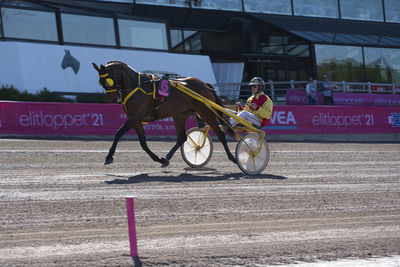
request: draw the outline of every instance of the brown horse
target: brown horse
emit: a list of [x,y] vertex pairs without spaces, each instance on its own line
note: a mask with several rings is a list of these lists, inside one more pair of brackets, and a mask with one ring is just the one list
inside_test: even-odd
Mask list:
[[[165,167],[169,165],[169,161],[178,148],[187,140],[185,128],[185,123],[188,117],[196,113],[211,127],[223,145],[228,157],[232,162],[236,163],[235,158],[229,150],[224,132],[220,128],[218,124],[218,116],[209,108],[203,103],[189,96],[172,86],[170,88],[169,96],[164,98],[162,102],[157,104],[154,97],[154,76],[139,73],[126,64],[118,61],[113,61],[99,67],[94,63],[92,63],[94,67],[99,73],[99,83],[105,90],[110,102],[114,102],[123,103],[124,109],[128,117],[128,119],[115,135],[113,143],[105,160],[105,164],[111,164],[113,161],[113,156],[120,138],[131,129],[134,128],[139,139],[141,146],[153,160],[159,162]],[[142,123],[167,118],[168,116],[173,118],[177,136],[177,142],[164,158],[160,158],[149,149],[146,142],[146,136]],[[216,94],[211,85],[203,82],[196,78],[190,77],[171,81],[181,83],[191,90],[222,106],[222,101]],[[156,114],[154,111],[155,103],[157,110]],[[222,125],[227,122],[221,120]]]

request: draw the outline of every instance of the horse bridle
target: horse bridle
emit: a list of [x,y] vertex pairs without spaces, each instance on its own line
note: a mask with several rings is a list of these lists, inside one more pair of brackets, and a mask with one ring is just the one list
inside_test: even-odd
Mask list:
[[111,88],[112,89],[107,89],[105,88],[105,90],[107,93],[116,92],[119,87],[119,83],[115,82],[115,78],[113,74],[109,72],[106,73],[102,74],[99,74],[100,79],[104,79],[104,83],[105,87],[109,88]]
[[[106,93],[110,93],[117,92],[117,103],[122,103],[122,90],[119,86],[119,81],[117,81],[113,74],[111,69],[108,69],[108,72],[101,74],[99,72],[99,78],[104,80],[103,84],[101,84],[104,88]],[[104,83],[104,87],[103,85]]]
[[[119,82],[116,81],[114,76],[111,72],[111,69],[109,73],[99,74],[100,79],[105,79],[104,85],[109,88],[111,89],[105,89],[106,93],[108,93],[117,92],[118,94],[117,102],[123,104],[125,110],[126,112],[126,104],[127,102],[132,96],[135,93],[139,90],[141,90],[144,94],[153,96],[153,100],[155,97],[155,85],[153,82],[153,91],[151,92],[146,92],[142,87],[141,79],[141,75],[142,74],[138,73],[138,78],[137,87],[130,91],[127,96],[123,99],[122,94],[123,94],[122,90],[119,86]],[[152,75],[153,80],[156,77]],[[148,81],[146,82],[152,82],[152,80]]]

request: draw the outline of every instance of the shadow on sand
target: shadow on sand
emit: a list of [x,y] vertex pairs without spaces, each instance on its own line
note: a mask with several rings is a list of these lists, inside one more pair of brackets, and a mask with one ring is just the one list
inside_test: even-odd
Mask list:
[[241,172],[239,173],[228,173],[224,174],[212,168],[198,168],[194,169],[189,167],[184,169],[186,173],[182,173],[176,176],[176,172],[167,171],[163,171],[151,173],[144,173],[132,176],[128,176],[109,174],[105,174],[111,177],[115,177],[115,179],[110,181],[105,181],[106,184],[128,184],[150,182],[202,182],[219,181],[228,180],[251,179],[275,179],[280,180],[287,179],[287,177],[283,176],[269,174],[247,175]]

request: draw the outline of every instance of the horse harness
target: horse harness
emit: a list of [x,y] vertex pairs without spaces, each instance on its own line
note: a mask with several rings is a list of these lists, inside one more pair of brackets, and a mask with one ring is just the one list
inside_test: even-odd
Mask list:
[[[106,87],[111,89],[105,89],[106,93],[118,92],[118,102],[121,102],[123,105],[125,113],[127,113],[127,109],[126,104],[131,97],[139,90],[146,95],[151,95],[154,101],[152,119],[156,120],[158,116],[159,106],[169,94],[170,89],[170,85],[169,80],[163,77],[158,79],[157,80],[157,76],[150,74],[150,80],[146,81],[142,84],[141,77],[142,75],[138,73],[138,83],[137,87],[130,91],[124,99],[122,95],[122,90],[119,86],[119,84],[111,73],[107,73],[103,74],[99,74],[100,79],[105,79],[104,83]],[[141,87],[146,83],[152,83],[152,91],[147,92]]]

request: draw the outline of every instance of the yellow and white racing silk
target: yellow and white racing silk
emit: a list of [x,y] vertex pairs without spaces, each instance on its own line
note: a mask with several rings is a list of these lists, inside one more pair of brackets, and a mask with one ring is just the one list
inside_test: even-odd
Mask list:
[[272,115],[273,109],[273,103],[271,99],[266,95],[262,92],[253,95],[249,97],[244,108],[244,110],[245,110],[256,116],[260,121],[262,126],[266,126],[269,122]]

